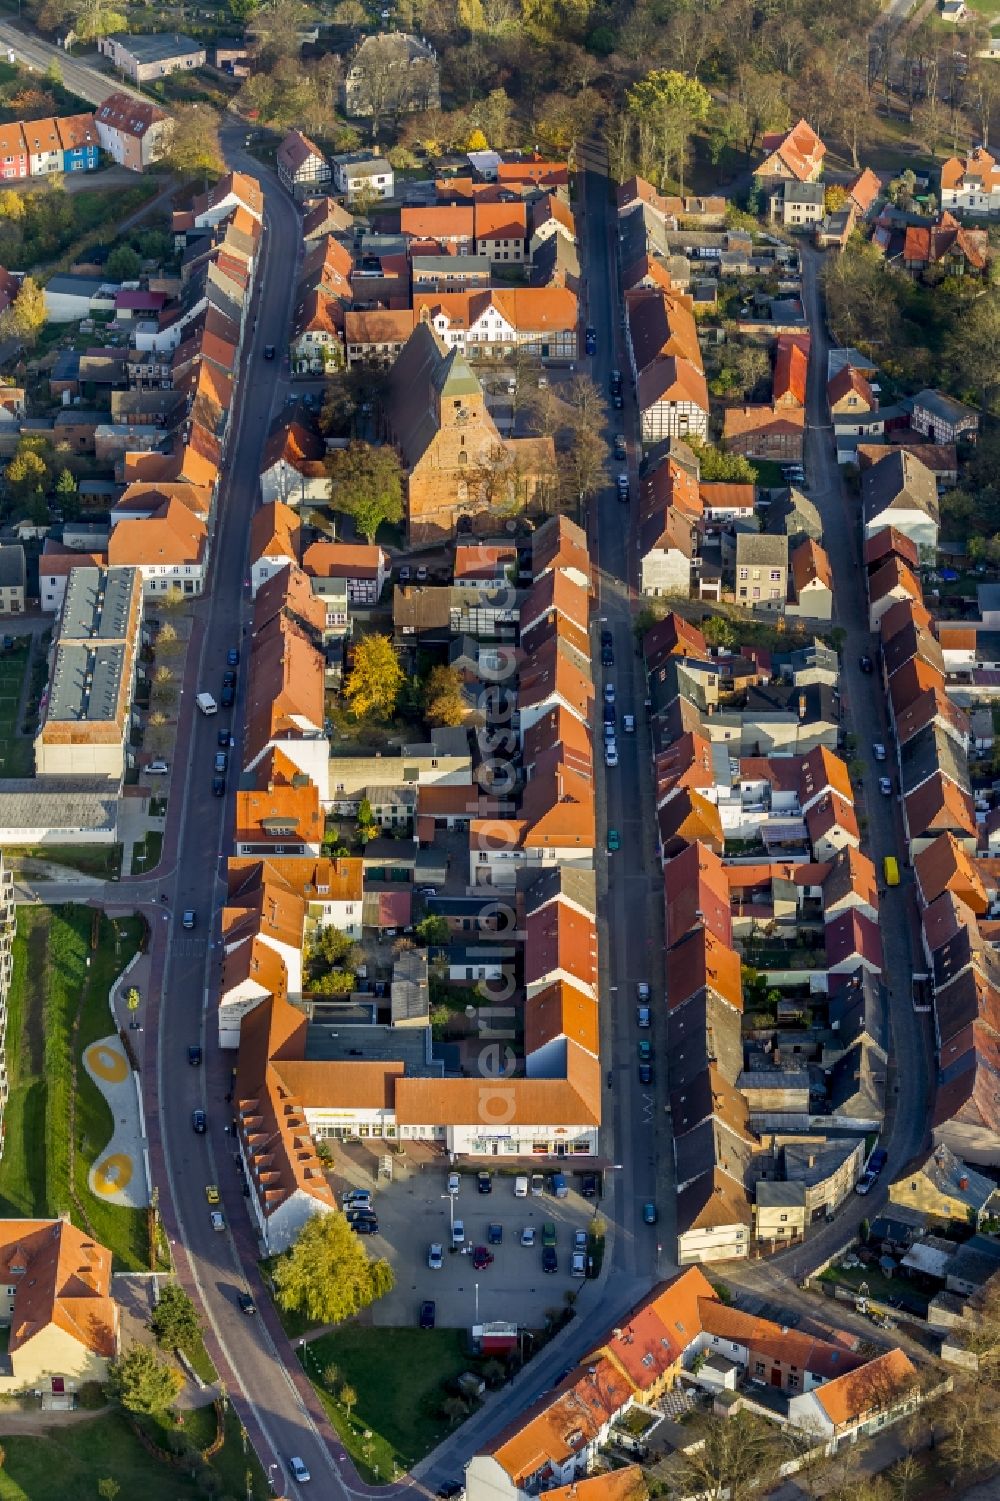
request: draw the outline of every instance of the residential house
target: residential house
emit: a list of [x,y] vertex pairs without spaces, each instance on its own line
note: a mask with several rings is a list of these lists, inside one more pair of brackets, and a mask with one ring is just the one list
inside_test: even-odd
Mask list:
[[440,246],[446,253],[465,255],[475,253],[475,210],[473,205],[435,205],[415,207],[403,207],[400,212],[400,231],[411,241]]
[[414,294],[427,293],[464,292],[472,290],[488,288],[491,280],[491,263],[487,257],[478,255],[413,255],[410,261],[411,281]]
[[932,389],[924,389],[913,398],[912,425],[917,432],[929,436],[937,444],[951,444],[963,441],[974,443],[978,435],[979,415],[977,410]]
[[29,154],[29,172],[32,177],[42,177],[63,171],[63,148],[54,117],[23,122],[22,127]]
[[638,289],[629,293],[626,302],[626,328],[630,362],[636,383],[636,396],[640,411],[643,443],[647,446],[667,438],[707,437],[709,402],[696,326],[688,301],[669,291]]
[[880,196],[883,184],[880,179],[871,168],[865,167],[846,187],[850,203],[860,218],[867,218]]
[[0,614],[24,614],[26,598],[26,563],[24,549],[20,544],[5,544],[0,547]]
[[985,1220],[1000,1217],[1000,1191],[991,1179],[971,1168],[942,1143],[905,1169],[889,1187],[889,1202],[922,1214],[926,1228],[955,1225],[980,1228]]
[[344,340],[347,365],[349,369],[361,364],[389,368],[393,366],[413,333],[416,323],[412,307],[401,310],[376,309],[372,310],[348,310],[344,316]]
[[783,613],[787,599],[789,555],[787,537],[740,532],[736,539],[735,568],[735,597],[737,604],[753,610],[771,613]]
[[111,33],[98,38],[98,52],[109,59],[113,67],[137,85],[153,81],[177,71],[190,71],[204,66],[206,62],[206,51],[200,43],[185,35],[160,33],[144,34]]
[[0,1378],[0,1391],[12,1395],[18,1392],[66,1393],[79,1391],[85,1383],[105,1383],[111,1361],[119,1355],[120,1312],[111,1290],[112,1252],[65,1219],[46,1220],[15,1218],[0,1221],[0,1276],[5,1286],[0,1306],[0,1321],[8,1326],[7,1357]]
[[550,239],[557,238],[572,246],[576,246],[577,236],[575,218],[567,203],[557,194],[544,194],[532,202],[530,208],[530,241],[528,249],[528,258],[533,263],[539,251]]
[[250,564],[251,594],[254,599],[262,584],[283,568],[297,565],[300,553],[301,539],[298,513],[280,500],[271,500],[260,505],[253,513],[250,532]]
[[26,179],[30,174],[30,164],[29,149],[25,139],[22,124],[18,122],[0,126],[0,181],[8,181]]
[[727,450],[755,459],[772,460],[781,463],[802,462],[805,425],[805,410],[761,405],[757,406],[726,407],[723,417],[723,443]]
[[936,550],[940,516],[936,483],[933,474],[908,450],[894,450],[879,462],[863,471],[861,480],[864,535],[866,540],[885,527],[891,527],[909,538],[920,549]]
[[346,580],[349,605],[373,605],[378,603],[389,571],[389,560],[382,548],[374,544],[352,544],[318,541],[313,543],[303,552],[301,565],[303,570],[310,578],[340,578]]
[[263,502],[282,501],[285,505],[297,507],[311,500],[327,500],[329,493],[329,480],[325,462],[326,447],[322,438],[293,417],[290,421],[280,420],[266,443],[262,457],[261,496]]
[[965,158],[951,157],[942,164],[940,174],[940,203],[943,210],[987,216],[1000,211],[1000,170],[995,159],[984,145],[976,145]]
[[677,506],[668,505],[654,511],[640,528],[639,545],[641,593],[655,596],[677,594],[684,598],[690,595],[692,564],[697,554],[697,530],[690,517]]
[[520,263],[528,258],[528,237],[527,206],[524,202],[508,203],[490,203],[477,200],[474,206],[474,223],[475,253],[495,263],[505,262]]
[[788,616],[799,616],[818,621],[828,622],[832,619],[833,601],[833,575],[828,555],[820,543],[806,538],[794,548],[789,557],[790,573],[793,589],[793,601],[787,607]]
[[300,131],[293,129],[287,133],[277,150],[276,165],[279,182],[298,200],[324,193],[332,177],[331,167],[320,149]]
[[805,406],[806,398],[809,352],[809,336],[782,334],[776,340],[772,393],[772,403],[775,408],[801,408]]
[[774,182],[768,193],[769,220],[789,229],[804,228],[820,223],[824,216],[825,190],[821,182],[813,181],[801,181],[794,179],[783,179]]
[[791,180],[803,183],[815,182],[821,176],[826,148],[824,144],[804,119],[800,119],[788,132],[768,132],[761,140],[766,159],[754,170],[754,174],[766,188],[776,181]]
[[111,567],[136,568],[141,573],[145,592],[153,596],[177,590],[186,595],[200,595],[203,591],[208,558],[208,530],[206,524],[191,512],[179,499],[170,498],[153,514],[141,520],[122,520],[113,528],[108,545],[108,562]]
[[352,215],[332,197],[321,196],[306,204],[302,224],[302,238],[305,245],[317,239],[324,239],[330,235],[352,235],[354,230],[354,220]]
[[575,360],[578,346],[578,306],[575,294],[565,289],[531,288],[499,288],[446,294],[413,293],[414,320],[429,322],[446,347],[458,347],[469,359],[508,357],[515,348],[542,359]]
[[[119,165],[138,172],[161,158],[166,149],[172,124],[168,116],[149,101],[141,100],[130,94],[116,93],[104,100],[95,113],[95,121],[101,148]],[[0,141],[0,160],[3,155],[2,139]]]
[[377,124],[386,114],[396,118],[401,114],[440,108],[440,68],[436,52],[425,40],[409,33],[393,31],[364,37],[353,53],[345,74],[342,95],[345,114],[357,118],[372,118]]
[[933,267],[942,267],[952,275],[973,274],[982,277],[987,267],[989,251],[987,230],[966,228],[948,212],[944,210],[936,221],[906,225],[902,251],[903,266],[908,271],[919,274]]
[[368,200],[375,201],[393,198],[395,189],[394,171],[390,163],[376,153],[360,151],[340,154],[332,158],[333,180],[337,191],[344,195],[349,204]]

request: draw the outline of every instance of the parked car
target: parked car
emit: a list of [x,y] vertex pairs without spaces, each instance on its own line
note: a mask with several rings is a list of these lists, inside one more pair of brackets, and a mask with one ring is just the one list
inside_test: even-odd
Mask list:
[[556,1227],[554,1222],[544,1222],[542,1226],[542,1242],[543,1246],[555,1246],[557,1237]]
[[235,669],[225,669],[223,676],[223,688],[235,688],[237,676]]
[[657,1222],[658,1214],[655,1203],[651,1201],[647,1201],[643,1206],[642,1214],[644,1223],[648,1225],[653,1225]]
[[874,668],[872,658],[868,655],[862,655],[859,660],[859,664],[861,672],[867,675],[873,674]]
[[236,647],[231,647],[227,650],[226,661],[228,667],[234,667],[238,666],[240,659],[240,650]]
[[596,1197],[597,1191],[597,1175],[593,1173],[586,1173],[582,1175],[580,1192],[583,1197],[590,1198]]
[[877,1180],[877,1175],[867,1171],[855,1186],[855,1192],[860,1195],[866,1195],[874,1185]]
[[477,1192],[481,1194],[490,1194],[492,1191],[492,1179],[490,1173],[485,1170],[479,1170],[476,1175],[476,1182]]
[[216,774],[225,774],[228,768],[228,755],[223,751],[218,751],[214,757],[213,768]]
[[225,778],[217,776],[212,779],[212,796],[220,798],[225,795]]
[[502,1244],[503,1236],[503,1228],[501,1223],[493,1222],[488,1225],[488,1231],[487,1240],[489,1245],[498,1245]]
[[273,361],[275,358],[276,350],[274,344],[268,344],[264,346],[263,354],[263,358],[268,361]]
[[447,1192],[452,1195],[457,1195],[460,1189],[460,1175],[456,1172],[452,1172],[448,1174],[447,1183]]
[[515,1177],[514,1186],[514,1196],[518,1198],[526,1198],[528,1195],[528,1177],[525,1175],[519,1175]]
[[585,330],[585,348],[587,356],[592,356],[596,354],[597,346],[597,336],[596,329],[591,326],[587,326]]
[[643,1039],[637,1043],[637,1050],[639,1061],[645,1063],[651,1062],[652,1058],[652,1046],[649,1040]]
[[577,1229],[574,1233],[573,1245],[575,1251],[586,1251],[588,1247],[588,1241],[587,1232],[582,1229]]
[[873,1151],[868,1161],[867,1167],[869,1172],[878,1175],[885,1166],[888,1159],[888,1155],[885,1149],[880,1148]]
[[605,765],[609,768],[616,768],[619,764],[619,759],[616,740],[610,740],[605,743],[604,753]]
[[451,1238],[453,1246],[459,1246],[465,1243],[465,1237],[464,1222],[460,1219],[456,1219],[452,1225]]
[[884,762],[886,759],[886,749],[884,744],[880,742],[873,742],[873,754],[877,762]]
[[604,688],[604,701],[606,705],[614,707],[616,696],[615,684],[611,681],[605,683]]
[[532,1196],[541,1196],[544,1191],[544,1179],[542,1173],[535,1173],[531,1175],[530,1186],[530,1192]]
[[377,1234],[379,1229],[378,1220],[373,1216],[368,1217],[360,1217],[356,1219],[351,1223],[351,1227],[354,1232],[358,1234],[367,1235]]
[[418,1322],[421,1329],[433,1329],[435,1325],[436,1306],[434,1300],[423,1300],[420,1305]]
[[627,457],[627,449],[625,437],[619,433],[614,439],[614,458],[619,461],[624,461]]
[[429,1248],[427,1262],[429,1269],[440,1270],[443,1265],[443,1249],[441,1243],[432,1243]]
[[555,1273],[558,1268],[558,1262],[557,1253],[554,1247],[550,1246],[544,1246],[542,1253],[542,1270],[546,1273]]
[[625,502],[629,500],[630,496],[630,486],[627,474],[618,474],[616,482],[616,486],[619,500]]
[[637,982],[637,999],[640,1003],[647,1004],[650,1002],[651,992],[649,983],[645,981]]
[[640,1084],[644,1086],[652,1085],[653,1073],[651,1064],[644,1063],[638,1065],[638,1076]]
[[342,1196],[342,1204],[345,1212],[350,1208],[371,1207],[372,1199],[371,1189],[350,1189]]
[[587,1256],[585,1252],[577,1251],[573,1251],[571,1258],[571,1262],[570,1273],[572,1277],[579,1278],[585,1278],[587,1275]]
[[159,759],[150,762],[146,769],[147,775],[167,775],[169,772],[169,763],[165,760]]
[[220,697],[221,707],[228,708],[233,706],[235,699],[235,689],[233,685],[225,685],[222,690]]
[[649,1006],[639,1005],[637,1008],[637,1023],[640,1028],[648,1029],[651,1025],[651,1012]]
[[551,1180],[551,1191],[554,1196],[558,1198],[564,1198],[568,1196],[568,1185],[564,1174],[560,1173],[553,1173]]
[[493,1264],[494,1257],[487,1247],[481,1245],[475,1247],[472,1254],[472,1260],[473,1268],[477,1271],[481,1271],[486,1269]]
[[891,796],[893,789],[891,779],[885,776],[879,777],[879,789],[882,795],[887,796]]
[[220,748],[225,749],[232,748],[235,744],[235,738],[230,729],[224,728],[219,730],[217,737],[217,743]]
[[535,1245],[535,1229],[529,1226],[523,1228],[521,1233],[520,1242],[521,1246],[530,1248]]
[[609,853],[618,852],[621,847],[621,837],[619,831],[613,828],[609,828],[607,832],[607,849]]

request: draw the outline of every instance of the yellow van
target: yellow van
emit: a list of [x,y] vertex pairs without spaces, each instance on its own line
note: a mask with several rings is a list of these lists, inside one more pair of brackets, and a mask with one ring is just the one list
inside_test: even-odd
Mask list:
[[895,857],[887,856],[883,862],[885,881],[887,885],[893,887],[899,885],[899,870],[897,861]]

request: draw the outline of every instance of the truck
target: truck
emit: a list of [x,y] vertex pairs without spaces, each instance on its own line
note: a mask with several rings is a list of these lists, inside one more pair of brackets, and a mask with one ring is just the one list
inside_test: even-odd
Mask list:
[[212,715],[216,714],[218,710],[218,706],[214,698],[210,693],[204,692],[199,692],[196,696],[196,705],[201,712],[206,715]]

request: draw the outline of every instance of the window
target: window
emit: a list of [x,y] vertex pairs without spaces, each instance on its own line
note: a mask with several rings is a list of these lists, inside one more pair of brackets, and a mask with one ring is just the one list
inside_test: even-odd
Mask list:
[[799,1377],[796,1375],[790,1375],[788,1378],[788,1386],[789,1390],[796,1390],[799,1385]]
[[773,581],[780,581],[781,577],[781,571],[778,569],[770,569],[770,579]]
[[749,576],[747,567],[741,567],[739,570],[739,578],[742,580],[746,580]]
[[755,1375],[763,1376],[765,1371],[764,1361],[756,1361],[754,1367]]
[[787,1222],[788,1217],[785,1213],[780,1216],[780,1222],[783,1223]]

